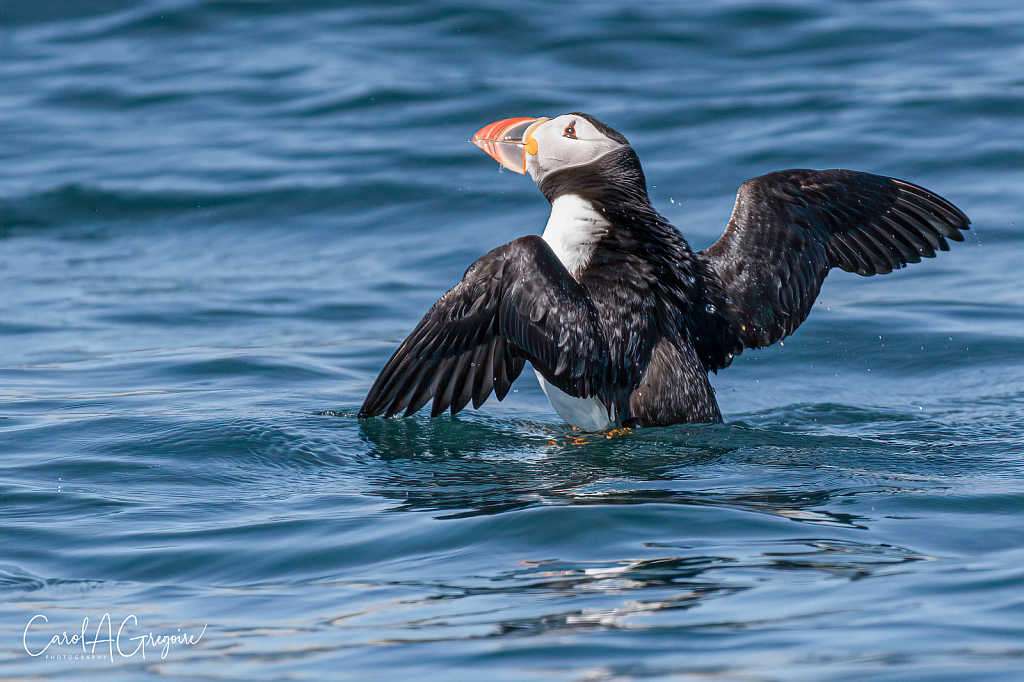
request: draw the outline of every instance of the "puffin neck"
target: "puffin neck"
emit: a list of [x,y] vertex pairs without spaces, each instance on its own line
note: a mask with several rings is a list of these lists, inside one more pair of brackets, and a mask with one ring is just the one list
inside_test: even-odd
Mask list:
[[641,214],[651,211],[644,174],[635,152],[628,146],[603,155],[591,163],[550,172],[539,179],[538,185],[547,200],[552,203],[561,196],[575,195],[585,200],[598,209],[619,209]]

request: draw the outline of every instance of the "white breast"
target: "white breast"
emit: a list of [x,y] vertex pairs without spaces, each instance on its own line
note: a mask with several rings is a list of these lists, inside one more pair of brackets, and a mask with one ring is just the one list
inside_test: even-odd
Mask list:
[[[589,264],[599,239],[608,231],[609,223],[590,203],[576,195],[564,195],[554,200],[549,219],[541,236],[574,278]],[[599,431],[614,425],[614,414],[610,419],[607,407],[597,398],[576,398],[547,383],[541,374],[535,370],[537,378],[550,403],[557,413],[566,423],[588,431]]]
[[606,407],[597,397],[585,398],[576,398],[565,393],[553,385],[547,384],[541,373],[534,369],[535,373],[542,389],[556,412],[566,423],[587,431],[599,431],[615,425],[614,414],[610,416]]
[[590,203],[576,195],[565,195],[556,198],[552,205],[551,213],[542,236],[569,272],[575,277],[585,268],[590,261],[598,241],[607,231],[609,223]]

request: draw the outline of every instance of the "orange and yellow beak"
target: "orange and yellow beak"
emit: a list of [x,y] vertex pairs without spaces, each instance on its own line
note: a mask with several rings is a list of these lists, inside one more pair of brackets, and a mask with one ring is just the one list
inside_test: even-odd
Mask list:
[[545,116],[538,118],[511,118],[498,121],[488,125],[479,130],[470,141],[506,168],[521,174],[526,172],[526,154],[537,155],[537,141],[533,138],[532,133],[536,126],[548,120]]

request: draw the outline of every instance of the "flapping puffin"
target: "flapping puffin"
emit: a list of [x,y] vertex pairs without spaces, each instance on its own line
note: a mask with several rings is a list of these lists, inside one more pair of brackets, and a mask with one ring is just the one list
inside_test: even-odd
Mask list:
[[486,253],[470,266],[460,281],[434,304],[380,372],[359,412],[360,418],[415,412],[432,400],[431,416],[482,405],[493,391],[502,400],[529,360],[552,406],[563,420],[586,431],[621,425],[648,426],[723,421],[707,372],[725,368],[743,349],[764,347],[791,335],[809,314],[826,274],[835,267],[864,276],[887,273],[949,249],[947,240],[962,241],[970,219],[954,205],[926,189],[902,180],[848,170],[781,170],[748,180],[740,186],[733,212],[722,237],[705,251],[693,252],[678,230],[651,206],[640,161],[624,136],[588,114],[572,113],[552,118],[511,118],[484,127],[470,140],[510,170],[530,174],[552,207],[543,236],[527,235]]

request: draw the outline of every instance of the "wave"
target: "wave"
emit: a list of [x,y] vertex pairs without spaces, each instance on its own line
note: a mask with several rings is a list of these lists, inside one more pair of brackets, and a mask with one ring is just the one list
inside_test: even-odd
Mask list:
[[144,191],[129,189],[110,189],[79,184],[67,184],[38,192],[0,198],[0,211],[3,217],[3,236],[8,237],[33,229],[73,224],[91,224],[114,221],[129,221],[141,224],[158,216],[176,216],[217,211],[220,222],[232,219],[251,219],[254,214],[263,219],[275,215],[293,216],[319,212],[351,213],[381,208],[378,197],[388,197],[388,207],[436,198],[435,188],[422,184],[384,180],[361,179],[328,186],[298,186],[268,187],[254,184],[237,191],[208,191],[180,190]]

